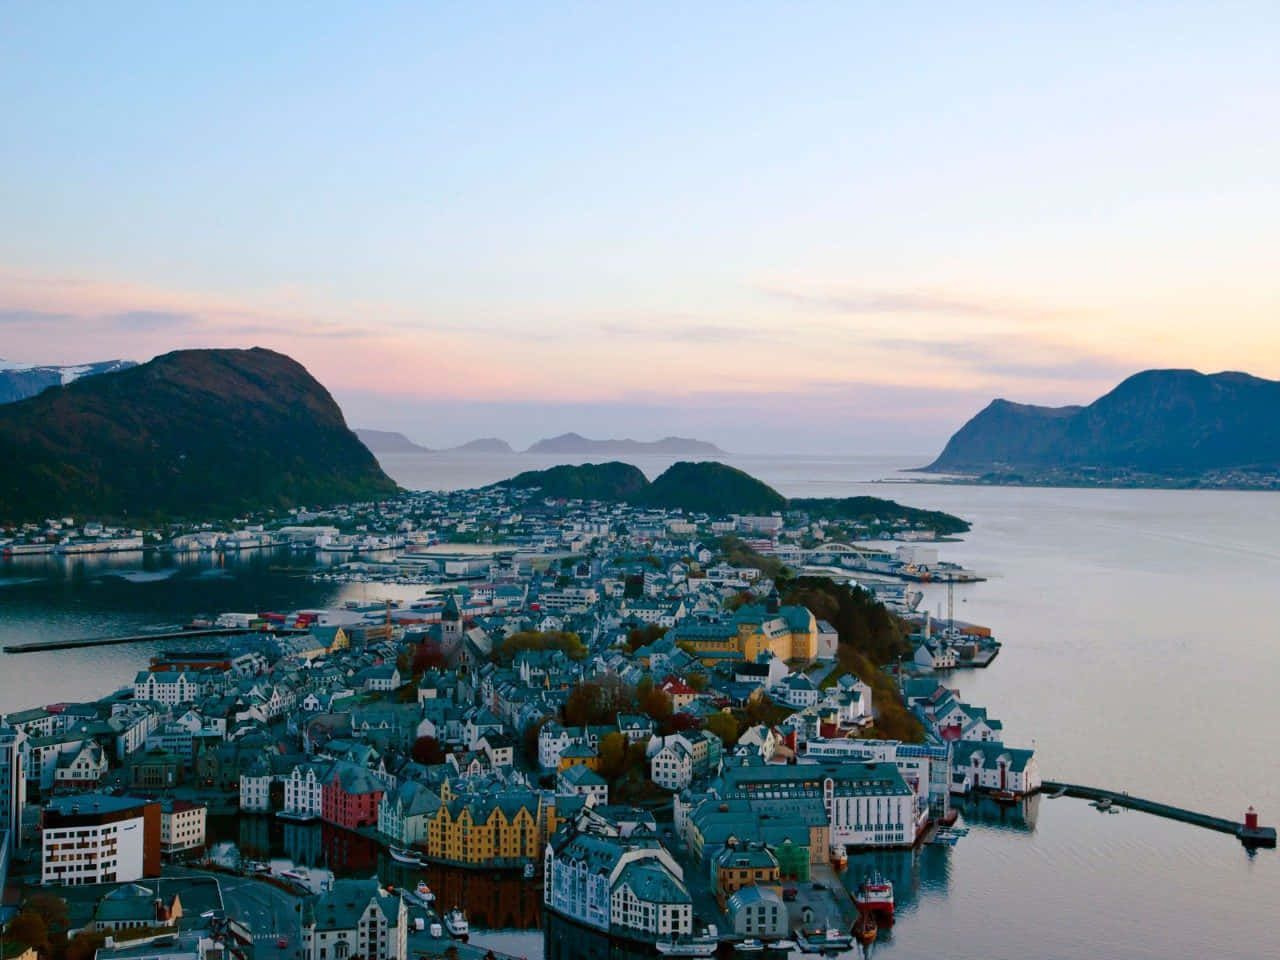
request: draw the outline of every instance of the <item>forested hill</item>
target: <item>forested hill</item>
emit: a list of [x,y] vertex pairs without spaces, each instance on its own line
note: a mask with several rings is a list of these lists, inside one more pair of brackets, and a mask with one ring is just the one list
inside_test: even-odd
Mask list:
[[191,350],[173,352],[127,370],[86,378],[0,408],[0,458],[6,466],[0,481],[0,521],[18,522],[65,515],[118,519],[209,518],[271,507],[310,506],[379,498],[399,490],[349,428],[332,396],[295,360],[267,349]]

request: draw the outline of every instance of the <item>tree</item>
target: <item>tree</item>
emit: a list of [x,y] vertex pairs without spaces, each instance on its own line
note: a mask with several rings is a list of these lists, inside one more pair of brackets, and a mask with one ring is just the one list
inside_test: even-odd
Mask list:
[[701,673],[691,673],[685,679],[687,684],[694,690],[699,693],[705,691],[708,685],[708,679],[706,675]]
[[631,629],[627,635],[627,644],[629,651],[634,652],[642,647],[647,646],[657,641],[667,632],[667,628],[654,624],[648,625]]
[[40,914],[28,909],[20,913],[10,922],[6,931],[6,936],[12,941],[34,948],[40,953],[47,954],[50,948],[48,928],[44,919]]
[[535,769],[539,768],[539,757],[538,742],[541,729],[549,722],[550,718],[544,718],[528,725],[522,733],[521,742],[525,758],[531,768]]
[[732,714],[727,712],[719,712],[707,718],[705,728],[719,738],[727,748],[736,744],[740,735],[740,727],[738,719]]
[[66,901],[56,895],[45,892],[38,892],[29,897],[24,905],[24,909],[36,913],[44,920],[47,930],[52,934],[64,933],[68,927],[68,909]]
[[624,773],[626,768],[628,741],[624,734],[614,731],[600,738],[598,750],[600,765],[599,772],[603,777],[612,782]]
[[415,646],[412,659],[412,672],[416,677],[429,670],[434,670],[442,669],[445,665],[445,660],[443,652],[437,644],[422,642]]
[[68,941],[64,960],[93,960],[97,950],[104,945],[106,936],[104,932],[82,931]]
[[563,631],[520,631],[505,638],[498,649],[499,658],[508,664],[520,650],[544,650],[553,649],[562,650],[570,659],[581,660],[587,656],[588,651],[577,633]]
[[642,691],[637,688],[637,697],[639,709],[656,722],[660,723],[668,719],[673,711],[672,698],[667,693],[655,687],[650,683],[647,690]]
[[424,736],[416,739],[413,745],[411,753],[413,760],[424,765],[437,765],[445,762],[445,754],[436,738],[429,736]]
[[670,716],[661,728],[664,734],[670,734],[699,728],[701,722],[694,716],[683,711]]

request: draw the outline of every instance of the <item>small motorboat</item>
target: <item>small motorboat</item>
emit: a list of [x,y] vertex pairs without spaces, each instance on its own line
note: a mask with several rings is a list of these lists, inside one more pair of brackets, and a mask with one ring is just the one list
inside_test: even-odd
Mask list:
[[1004,804],[1016,804],[1019,800],[1019,796],[1014,792],[1007,790],[997,790],[992,793],[992,797],[997,803]]
[[852,946],[853,940],[851,935],[840,933],[837,929],[829,927],[811,932],[806,932],[802,930],[797,933],[797,942],[800,949],[805,952],[814,953],[839,952],[847,950]]
[[451,936],[457,939],[467,940],[469,936],[469,924],[465,912],[459,908],[455,907],[443,916],[445,927]]
[[855,939],[864,946],[872,943],[876,940],[878,933],[878,925],[872,912],[865,912],[860,914],[851,931]]
[[765,946],[762,940],[753,938],[749,938],[735,944],[734,949],[740,953],[748,953],[763,952]]
[[656,941],[655,946],[659,953],[665,956],[690,957],[709,957],[716,952],[718,945],[718,936],[705,934],[700,936],[686,937]]
[[307,874],[295,869],[289,869],[281,871],[280,876],[284,878],[301,882],[306,882],[308,878]]
[[1112,805],[1112,799],[1104,797],[1091,803],[1091,806],[1100,811],[1104,812],[1110,809]]
[[525,879],[534,879],[537,875],[537,866],[532,860],[524,864],[523,875]]
[[435,900],[435,895],[429,886],[425,881],[420,881],[415,889],[414,894],[421,903],[425,904],[429,904]]
[[832,844],[830,848],[830,861],[833,868],[838,871],[846,868],[848,860],[845,844]]
[[780,939],[766,944],[766,949],[770,951],[789,953],[797,948],[796,942],[788,939]]

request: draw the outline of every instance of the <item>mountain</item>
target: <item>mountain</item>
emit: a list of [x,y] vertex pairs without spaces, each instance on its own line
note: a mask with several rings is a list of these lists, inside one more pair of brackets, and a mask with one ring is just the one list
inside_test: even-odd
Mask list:
[[79,378],[117,371],[136,366],[136,362],[129,360],[111,360],[78,365],[38,365],[15,363],[0,359],[0,404],[15,402],[37,394],[51,386],[65,385]]
[[529,447],[526,453],[583,455],[660,454],[694,456],[712,456],[724,453],[710,442],[670,436],[656,441],[639,441],[628,439],[595,440],[586,438],[576,433],[567,433],[552,438],[540,440]]
[[958,430],[927,471],[974,473],[1091,469],[1190,477],[1215,471],[1280,469],[1280,383],[1232,371],[1208,375],[1191,370],[1150,370],[1133,375],[1088,406],[1054,408],[1024,405],[997,399]]
[[787,500],[777,491],[741,470],[716,461],[681,461],[672,465],[645,488],[631,497],[631,503],[642,506],[721,514],[741,513],[750,514],[769,513],[786,509]]
[[495,485],[520,489],[537,488],[544,497],[555,498],[614,501],[627,500],[649,484],[645,475],[633,465],[614,461],[600,464],[562,465],[543,470],[527,471]]
[[677,462],[651,482],[635,466],[617,461],[597,464],[562,465],[543,470],[525,472],[494,486],[539,490],[544,497],[628,502],[635,505],[705,513],[715,516],[803,511],[814,520],[892,524],[902,521],[914,527],[927,527],[943,535],[968,531],[969,523],[950,514],[904,506],[893,501],[864,496],[839,499],[787,499],[768,485],[740,470],[716,461]]
[[389,453],[429,453],[434,452],[429,448],[416,444],[400,433],[396,432],[376,430],[367,428],[356,428],[354,432],[361,442],[374,454]]
[[452,452],[469,452],[489,454],[511,454],[515,452],[506,441],[495,438],[479,438],[449,449]]
[[126,370],[89,377],[0,408],[0,521],[24,521],[59,515],[152,519],[164,517],[202,519],[271,507],[314,506],[394,495],[398,489],[347,426],[333,398],[298,362],[278,353],[255,347],[248,350],[189,350],[170,353]]

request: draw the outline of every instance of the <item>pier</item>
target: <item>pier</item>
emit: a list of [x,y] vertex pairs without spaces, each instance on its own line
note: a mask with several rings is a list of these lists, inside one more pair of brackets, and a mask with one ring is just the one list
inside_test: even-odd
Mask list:
[[127,644],[140,642],[251,635],[258,633],[277,635],[299,634],[307,631],[281,628],[257,631],[240,628],[203,628],[168,632],[148,633],[124,636],[42,641],[4,645],[4,653],[25,653],[63,650],[97,646]]
[[1247,846],[1275,848],[1276,844],[1276,829],[1257,825],[1255,814],[1250,813],[1246,822],[1240,822],[1197,812],[1103,788],[1049,781],[1044,781],[1041,786],[1041,792],[1062,795],[1095,801],[1107,801],[1114,805],[1147,813],[1235,836]]

